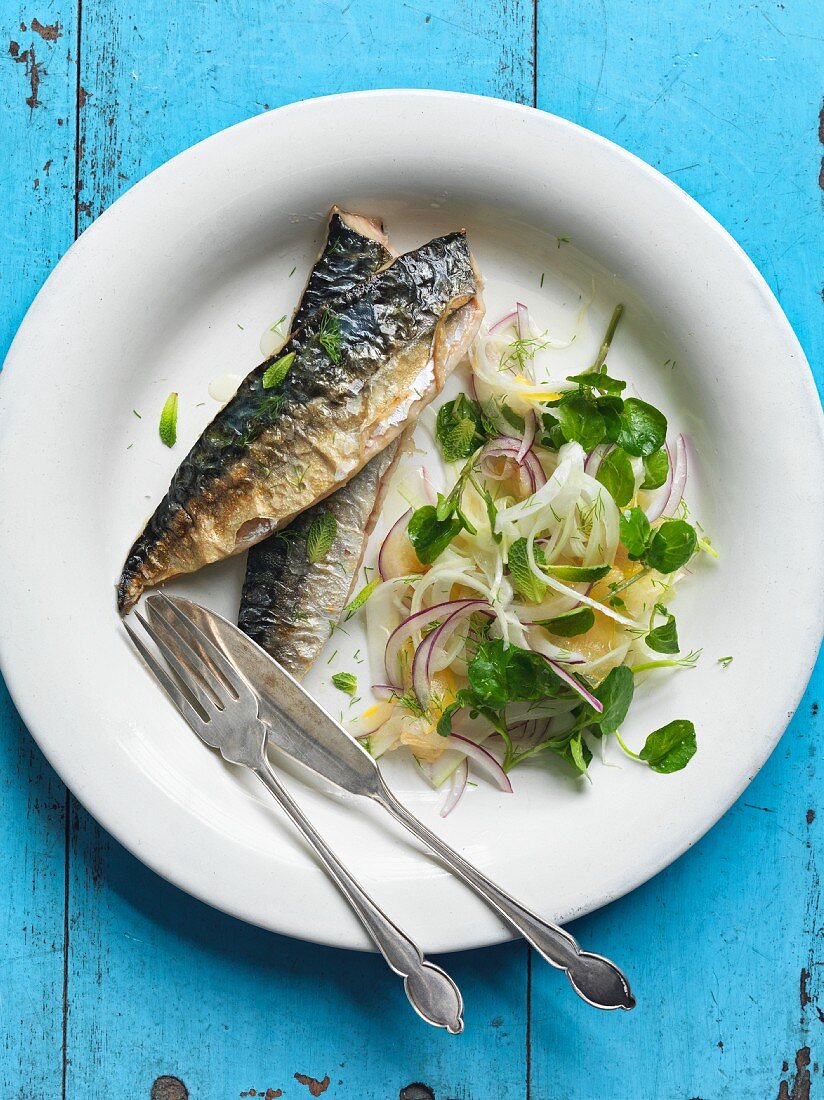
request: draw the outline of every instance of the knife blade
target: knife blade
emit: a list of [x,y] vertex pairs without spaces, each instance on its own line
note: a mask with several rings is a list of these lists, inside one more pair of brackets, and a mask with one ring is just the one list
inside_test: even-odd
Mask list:
[[[351,793],[375,798],[383,795],[384,788],[376,762],[341,725],[320,706],[290,674],[236,626],[214,612],[177,595],[174,600],[196,624],[227,653],[229,658],[249,680],[259,697],[259,716],[266,726],[270,742],[295,760]],[[149,608],[150,617],[157,612]]]

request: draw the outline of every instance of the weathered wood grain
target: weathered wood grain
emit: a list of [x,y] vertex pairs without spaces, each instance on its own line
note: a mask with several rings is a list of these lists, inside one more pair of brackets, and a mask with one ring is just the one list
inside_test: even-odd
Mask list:
[[[824,686],[821,661],[810,688],[777,752],[737,805],[691,853],[635,894],[579,923],[577,933],[619,958],[636,980],[640,1003],[634,1014],[602,1020],[558,999],[538,968],[532,974],[532,1097],[588,1100],[603,1097],[738,1099],[748,1097],[807,1098],[822,1055],[820,882],[817,865],[822,841],[820,803],[824,766],[817,749],[822,730],[817,704]],[[819,120],[824,16],[814,0],[797,3],[648,4],[640,0],[607,0],[578,13],[541,2],[538,32],[538,104],[595,130],[653,163],[702,203],[748,251],[780,299],[822,384],[822,260]]]
[[[467,1002],[467,1031],[458,1039],[432,1031],[411,1014],[400,987],[378,959],[308,946],[261,932],[215,913],[157,879],[115,844],[82,810],[76,810],[71,857],[69,988],[70,992],[68,1096],[80,1100],[106,1088],[131,1096],[146,1095],[158,1075],[178,1077],[197,1100],[282,1089],[286,1097],[309,1096],[294,1074],[329,1082],[329,1096],[392,1097],[414,1082],[430,1083],[439,1096],[485,1095],[493,1085],[496,1098],[521,1098],[525,1087],[526,953],[520,944],[448,961]],[[431,9],[413,3],[387,7],[381,0],[347,3],[198,4],[188,16],[161,3],[86,3],[83,8],[80,83],[82,87],[79,221],[82,228],[132,183],[191,143],[259,111],[296,99],[352,88],[426,83],[524,99],[532,96],[532,5],[509,2],[443,3]]]
[[[0,844],[3,880],[0,914],[0,1095],[11,1098],[30,1095],[30,1086],[59,1097],[62,1085],[65,812],[66,792],[21,723],[4,688],[0,687]],[[37,289],[73,239],[74,144],[74,4],[51,4],[34,11],[16,3],[3,6],[0,27],[0,187],[3,217],[0,221],[0,358],[4,357],[11,339]]]
[[[123,851],[74,805],[66,822],[64,791],[4,701],[0,828],[8,900],[0,913],[0,1092],[3,1096],[150,1097],[154,1100],[223,1100],[243,1094],[299,1098],[328,1085],[323,1095],[370,1100],[507,1100],[742,1100],[747,1096],[806,1100],[816,1092],[821,1054],[821,923],[818,869],[821,847],[820,670],[779,749],[736,807],[692,852],[640,891],[579,923],[576,934],[622,961],[641,997],[634,1014],[600,1015],[574,1002],[555,975],[514,945],[447,960],[467,998],[467,1033],[455,1040],[417,1022],[378,961],[271,936],[213,912],[157,878]],[[0,346],[4,351],[32,295],[73,236],[137,179],[192,142],[254,113],[294,99],[354,88],[425,85],[480,92],[539,104],[606,135],[660,167],[704,204],[749,251],[779,296],[822,378],[820,64],[824,17],[815,1],[649,5],[640,0],[603,0],[597,5],[550,5],[547,0],[451,0],[428,6],[413,0],[196,1],[191,6],[84,0],[79,24],[74,7],[26,8],[0,0],[0,81],[3,218],[0,228]]]

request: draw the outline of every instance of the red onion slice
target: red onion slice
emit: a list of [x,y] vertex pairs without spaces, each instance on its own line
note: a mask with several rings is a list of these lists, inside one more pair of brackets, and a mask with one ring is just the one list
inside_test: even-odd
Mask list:
[[674,514],[682,500],[688,473],[688,465],[686,439],[683,434],[679,434],[676,443],[675,467],[672,477],[672,484],[670,493],[662,512],[665,516],[670,517]]
[[528,307],[523,303],[517,301],[516,306],[517,327],[519,339],[524,340],[529,338],[531,333],[531,327]]
[[465,792],[468,778],[468,763],[465,758],[458,766],[451,779],[449,791],[440,812],[440,816],[444,818],[448,816],[454,809],[457,805]]
[[450,747],[465,753],[468,758],[502,791],[509,793],[513,792],[512,784],[498,761],[486,749],[467,738],[453,733],[447,740]]
[[[530,448],[526,450],[523,456],[519,457],[523,441],[511,436],[501,436],[489,442],[480,452],[479,460],[482,470],[485,458],[503,457],[512,459],[525,468],[529,478],[533,493],[547,482],[547,478],[542,466],[535,452]],[[497,477],[484,470],[486,476]]]
[[564,666],[546,656],[541,654],[559,678],[565,682],[583,698],[598,714],[603,713],[603,704],[581,683],[564,668]]
[[502,317],[489,328],[488,333],[489,335],[493,335],[500,330],[504,328],[511,323],[517,323],[518,319],[518,312],[516,308]]
[[527,453],[531,448],[536,435],[537,419],[535,413],[529,409],[524,419],[525,425],[524,434],[516,458],[519,464],[522,464]]
[[485,601],[472,600],[446,601],[421,610],[405,618],[393,632],[387,642],[385,652],[385,662],[388,684],[397,689],[402,689],[399,658],[402,647],[415,633],[434,620],[443,620],[444,614],[448,617],[468,604],[482,603],[486,607]]
[[371,684],[371,690],[378,699],[385,700],[395,697],[397,693],[395,688],[388,684]]
[[410,507],[393,525],[384,539],[379,552],[378,563],[378,570],[382,580],[386,581],[407,574],[408,570],[400,567],[400,558],[403,541],[407,539],[407,530],[413,511]]
[[598,444],[590,453],[584,466],[584,472],[590,476],[595,477],[602,461],[606,454],[611,448],[611,444]]
[[434,630],[423,640],[416,650],[412,667],[412,677],[413,689],[419,701],[424,708],[428,707],[430,696],[429,686],[433,675],[431,666],[433,654],[439,645],[444,645],[461,621],[476,612],[482,612],[493,618],[493,613],[486,601],[481,599],[463,601],[463,605],[457,608]]

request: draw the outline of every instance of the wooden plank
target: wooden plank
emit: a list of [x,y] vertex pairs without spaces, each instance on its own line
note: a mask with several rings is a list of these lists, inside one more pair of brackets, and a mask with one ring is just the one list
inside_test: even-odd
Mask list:
[[[820,905],[817,857],[822,839],[818,796],[824,776],[818,752],[822,664],[779,749],[736,806],[698,847],[646,887],[578,924],[576,934],[621,960],[633,978],[640,1004],[633,1014],[600,1018],[557,996],[540,970],[533,969],[531,1096],[583,1100],[631,1096],[636,1100],[693,1097],[736,1100],[744,1096],[807,1097],[820,1060]],[[737,3],[648,5],[641,0],[611,0],[576,12],[541,1],[538,39],[538,103],[628,147],[672,177],[723,223],[751,255],[781,300],[821,378],[822,355],[819,145],[820,60],[824,23],[820,6],[811,0],[790,5]]]
[[[293,1075],[330,1079],[329,1096],[396,1097],[405,1086],[423,1081],[441,1098],[492,1095],[520,1100],[525,1088],[526,954],[521,944],[447,960],[467,999],[467,1031],[459,1039],[434,1031],[415,1019],[398,984],[378,959],[304,945],[249,928],[189,899],[145,870],[79,810],[71,862],[71,939],[68,1097],[79,1099],[106,1093],[145,1096],[161,1074],[184,1080],[193,1099],[209,1100],[280,1088],[288,1098],[310,1095]],[[298,98],[352,88],[425,83],[526,99],[531,96],[532,4],[452,0],[430,8],[416,3],[387,6],[381,0],[248,4],[241,17],[234,5],[198,5],[196,23],[165,4],[151,0],[138,6],[85,3],[83,8],[81,210],[84,225],[130,184],[191,142],[257,112]]]
[[[28,1095],[33,1081],[42,1093],[59,1097],[62,1085],[65,807],[66,791],[25,730],[4,687],[0,684],[0,846],[3,856],[3,902],[0,912],[0,1015],[3,1025],[0,1046],[0,1094],[7,1098]],[[0,149],[0,176],[4,215],[0,225],[0,356],[2,360],[28,303],[73,237],[75,84],[73,3],[43,4],[32,19],[28,8],[6,2],[0,22]],[[47,516],[40,535],[48,538]]]

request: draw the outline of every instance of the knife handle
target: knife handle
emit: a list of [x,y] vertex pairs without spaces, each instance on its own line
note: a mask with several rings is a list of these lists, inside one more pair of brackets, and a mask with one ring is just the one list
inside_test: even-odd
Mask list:
[[626,978],[619,968],[603,956],[583,951],[572,936],[559,926],[544,921],[491,881],[422,823],[382,784],[381,794],[376,798],[393,817],[436,853],[445,865],[464,881],[512,927],[524,937],[549,964],[564,971],[576,993],[594,1007],[605,1009],[632,1009],[636,1002]]
[[319,859],[329,875],[344,895],[372,940],[392,970],[404,979],[405,992],[413,1008],[425,1020],[456,1035],[463,1030],[463,1001],[458,987],[442,969],[426,960],[420,950],[378,906],[327,845],[285,789],[265,758],[261,764],[253,769],[254,773],[289,816]]

